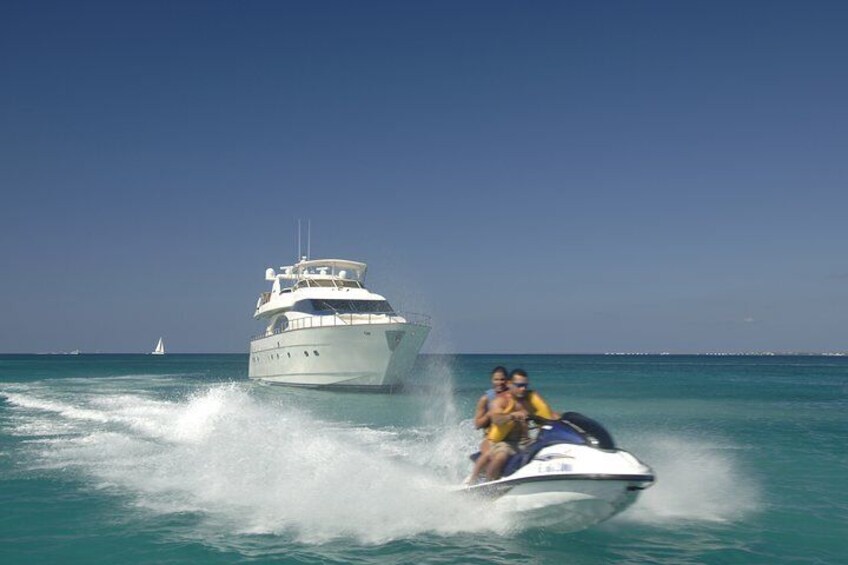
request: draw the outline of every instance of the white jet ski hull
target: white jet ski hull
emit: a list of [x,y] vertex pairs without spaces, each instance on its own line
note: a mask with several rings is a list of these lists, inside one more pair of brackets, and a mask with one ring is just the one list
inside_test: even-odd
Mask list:
[[500,508],[522,514],[522,518],[540,526],[556,526],[561,531],[575,531],[587,528],[608,519],[624,510],[636,501],[639,493],[653,484],[654,476],[651,469],[624,450],[603,450],[592,447],[563,444],[544,448],[527,464],[508,476],[497,480],[464,487],[465,492],[495,499],[495,504]]
[[521,514],[523,519],[531,521],[536,526],[557,526],[560,531],[578,531],[602,522],[621,512],[635,502],[644,483],[599,479],[547,478],[530,482],[521,482],[496,497],[495,503],[500,509]]

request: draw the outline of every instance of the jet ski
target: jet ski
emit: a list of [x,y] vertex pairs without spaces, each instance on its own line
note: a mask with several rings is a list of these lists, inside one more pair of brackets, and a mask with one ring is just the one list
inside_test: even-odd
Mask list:
[[651,468],[626,451],[616,448],[612,436],[597,422],[576,412],[570,412],[563,415],[560,420],[544,420],[537,418],[538,434],[534,443],[508,460],[501,479],[463,486],[462,491],[495,499],[498,505],[523,514],[535,514],[540,525],[557,525],[563,531],[574,531],[586,528],[610,518],[633,504],[641,491],[651,486],[656,478]]

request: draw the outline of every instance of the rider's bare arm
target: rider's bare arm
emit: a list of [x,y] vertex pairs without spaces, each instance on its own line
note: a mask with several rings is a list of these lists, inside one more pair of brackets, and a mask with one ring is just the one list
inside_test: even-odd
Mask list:
[[483,395],[478,401],[475,412],[474,422],[476,429],[485,428],[489,426],[491,419],[487,409],[488,399],[486,395]]

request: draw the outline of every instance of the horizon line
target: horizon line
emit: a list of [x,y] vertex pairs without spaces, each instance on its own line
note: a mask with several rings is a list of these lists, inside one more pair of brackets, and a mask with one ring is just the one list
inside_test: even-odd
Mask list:
[[[526,356],[530,355],[549,356],[565,355],[622,357],[637,356],[848,356],[848,350],[843,351],[712,351],[692,352],[658,352],[654,351],[612,352],[423,352],[418,355],[469,355],[492,356],[500,355],[513,356]],[[75,357],[81,355],[152,355],[148,352],[80,352],[0,352],[0,356],[7,355],[67,356]],[[176,355],[243,355],[248,356],[250,352],[235,352],[208,351],[204,352],[170,352],[163,355],[151,356],[158,358]]]

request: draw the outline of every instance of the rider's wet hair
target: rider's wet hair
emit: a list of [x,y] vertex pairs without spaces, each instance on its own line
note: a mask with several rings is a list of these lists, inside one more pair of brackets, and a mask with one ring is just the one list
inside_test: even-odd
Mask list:
[[513,380],[515,376],[520,376],[526,378],[528,378],[527,372],[523,369],[517,368],[512,371],[509,376],[510,380]]
[[505,367],[501,366],[496,366],[491,372],[492,376],[496,373],[501,373],[506,378],[508,378],[509,373]]

